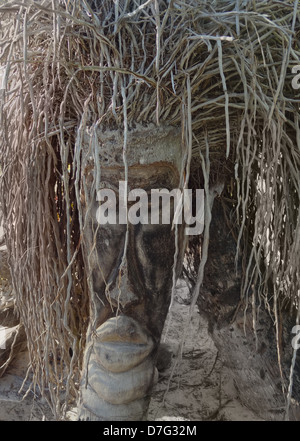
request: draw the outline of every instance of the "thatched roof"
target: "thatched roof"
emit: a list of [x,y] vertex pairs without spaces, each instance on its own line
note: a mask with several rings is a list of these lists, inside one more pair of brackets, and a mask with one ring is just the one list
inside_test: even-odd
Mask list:
[[[275,320],[280,299],[289,299],[297,308],[300,290],[300,224],[299,207],[300,181],[299,90],[292,88],[293,66],[300,64],[300,7],[297,1],[204,1],[111,0],[41,1],[6,2],[0,6],[0,62],[2,71],[0,157],[2,174],[0,196],[17,304],[27,332],[35,378],[42,390],[49,388],[50,401],[56,404],[61,388],[66,388],[66,396],[77,391],[77,374],[87,321],[88,286],[81,251],[80,201],[78,197],[80,161],[80,140],[86,126],[99,130],[116,129],[126,132],[138,124],[172,125],[181,127],[185,157],[186,178],[210,170],[210,181],[224,181],[236,211],[234,219],[239,228],[238,247],[244,239],[250,246],[242,295],[247,296],[249,285],[258,284],[258,294],[268,300],[273,297]],[[64,369],[56,360],[58,351],[67,363]],[[70,347],[74,350],[72,358],[67,355]]]

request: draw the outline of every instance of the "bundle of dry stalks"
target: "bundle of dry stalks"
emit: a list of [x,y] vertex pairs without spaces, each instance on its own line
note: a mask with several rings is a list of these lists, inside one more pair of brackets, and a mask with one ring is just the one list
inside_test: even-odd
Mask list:
[[[300,7],[297,1],[181,0],[76,0],[4,1],[0,7],[1,119],[0,137],[1,163],[0,200],[17,308],[26,330],[35,383],[48,398],[56,416],[61,415],[63,405],[77,395],[78,379],[88,320],[88,271],[83,262],[81,232],[84,227],[79,196],[82,134],[87,126],[93,130],[119,128],[125,133],[137,123],[181,126],[185,150],[186,179],[205,175],[206,188],[215,181],[224,181],[232,196],[236,215],[231,221],[239,227],[238,245],[248,246],[242,295],[246,298],[251,290],[254,300],[263,299],[273,311],[277,328],[279,308],[287,301],[299,311],[300,278],[299,269],[300,254],[299,177],[300,162],[299,93],[292,86],[292,67],[300,63]],[[209,239],[209,217],[207,213],[206,243]],[[201,284],[203,266],[199,274],[197,290]],[[91,192],[97,187],[96,175]],[[91,149],[97,155],[97,145]]]

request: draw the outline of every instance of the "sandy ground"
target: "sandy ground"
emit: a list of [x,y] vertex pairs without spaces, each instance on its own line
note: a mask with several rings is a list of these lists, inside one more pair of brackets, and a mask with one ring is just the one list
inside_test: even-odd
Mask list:
[[[190,309],[188,303],[189,294],[185,283],[181,282],[178,287],[173,304],[168,317],[164,332],[163,339],[171,353],[171,362],[168,369],[160,373],[158,383],[155,388],[149,410],[149,420],[175,420],[198,421],[216,420],[239,421],[258,421],[262,419],[241,403],[238,398],[238,394],[230,371],[225,365],[209,333],[207,320],[199,314],[198,307],[194,310],[190,320]],[[185,342],[181,352],[180,348],[185,328],[187,328]]]
[[[148,420],[189,421],[219,420],[240,421],[253,421],[262,419],[240,401],[232,373],[225,365],[212,339],[208,333],[208,325],[206,319],[200,315],[198,309],[194,311],[190,321],[188,300],[189,295],[187,286],[182,281],[178,287],[175,298],[166,323],[163,339],[166,349],[161,364],[158,382],[154,390],[152,399],[150,404]],[[26,397],[18,392],[24,380],[27,371],[28,357],[27,352],[22,352],[0,380],[0,421],[27,421],[52,420],[52,415],[46,403],[31,391]],[[178,354],[184,330],[189,322],[186,337],[181,356]],[[75,419],[75,414],[71,411],[69,419]],[[24,390],[25,392],[30,382],[26,380]]]

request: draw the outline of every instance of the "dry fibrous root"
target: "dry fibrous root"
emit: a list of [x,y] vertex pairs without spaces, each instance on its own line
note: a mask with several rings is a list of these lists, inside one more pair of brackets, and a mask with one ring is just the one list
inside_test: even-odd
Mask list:
[[[35,382],[48,398],[56,417],[61,416],[72,399],[77,399],[85,336],[89,320],[89,290],[88,269],[83,262],[82,235],[85,224],[80,201],[82,141],[86,126],[93,131],[120,128],[125,138],[135,124],[179,127],[182,132],[182,144],[185,155],[183,178],[185,187],[191,174],[203,174],[207,193],[211,184],[222,182],[233,199],[236,216],[232,221],[238,225],[238,246],[248,244],[242,297],[253,296],[253,305],[262,298],[273,312],[278,336],[278,310],[287,302],[299,311],[300,279],[299,275],[300,235],[299,199],[300,189],[299,92],[293,87],[294,67],[300,64],[298,1],[273,2],[203,1],[97,1],[77,0],[72,2],[43,0],[39,2],[25,0],[21,3],[13,1],[0,6],[1,87],[0,132],[1,166],[0,199],[16,305],[26,332]],[[204,236],[208,239],[210,207],[208,205]],[[90,188],[98,188],[99,170],[93,176]],[[95,136],[91,142],[91,150],[96,156],[99,148]],[[205,270],[202,264],[196,285],[198,289]]]

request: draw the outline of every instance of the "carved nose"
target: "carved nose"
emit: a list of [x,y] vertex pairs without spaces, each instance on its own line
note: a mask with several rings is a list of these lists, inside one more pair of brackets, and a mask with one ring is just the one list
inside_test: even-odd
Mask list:
[[121,270],[117,273],[116,278],[113,284],[109,285],[106,291],[106,296],[108,300],[113,306],[117,306],[121,305],[122,308],[128,307],[131,303],[137,303],[139,299],[138,295],[134,293],[134,286],[130,283],[128,275],[127,263],[126,261]]

